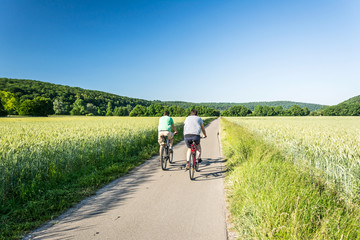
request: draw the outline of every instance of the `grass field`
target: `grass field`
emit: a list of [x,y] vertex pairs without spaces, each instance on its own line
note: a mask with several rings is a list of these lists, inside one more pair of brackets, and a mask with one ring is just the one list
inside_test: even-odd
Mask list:
[[[222,118],[222,136],[224,153],[228,160],[227,166],[229,170],[226,180],[228,191],[228,199],[233,222],[240,239],[360,239],[360,229],[359,225],[360,215],[358,197],[356,175],[359,165],[358,159],[359,154],[358,141],[360,124],[358,118],[317,118],[309,117],[285,118],[278,117],[274,118]],[[335,165],[342,170],[341,175]],[[349,181],[349,175],[354,177]]]
[[296,163],[301,165],[305,164],[318,169],[317,173],[321,174],[327,181],[328,184],[335,184],[339,191],[349,200],[357,198],[360,190],[360,117],[275,117],[273,118],[228,118],[228,120],[238,124],[261,136],[268,142],[274,145],[281,150]]
[[[158,118],[102,117],[50,117],[46,118],[0,118],[0,125],[0,214],[0,239],[18,239],[24,231],[32,229],[52,218],[79,201],[83,198],[92,194],[100,187],[114,179],[126,173],[131,169],[158,152],[157,133]],[[182,139],[182,129],[184,118],[173,118],[181,133],[175,138],[177,142]]]

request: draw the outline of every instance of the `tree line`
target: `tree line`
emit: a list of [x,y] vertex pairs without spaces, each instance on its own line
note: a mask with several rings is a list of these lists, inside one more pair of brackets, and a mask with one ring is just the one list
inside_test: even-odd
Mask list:
[[282,106],[265,106],[259,105],[254,108],[254,111],[252,111],[248,108],[244,106],[240,105],[236,106],[233,106],[226,110],[222,112],[221,116],[307,116],[311,113],[310,112],[309,108],[305,107],[301,108],[300,106],[296,105],[291,106],[289,109],[284,110]]
[[79,105],[79,101],[75,104],[78,99],[84,100],[85,105],[89,104],[89,111],[92,112],[96,111],[96,115],[106,115],[109,101],[114,108],[117,107],[126,107],[129,105],[133,108],[137,105],[149,106],[153,103],[147,100],[125,97],[100,91],[88,90],[76,87],[72,87],[44,82],[31,80],[0,78],[0,90],[3,91],[12,93],[20,105],[24,100],[33,100],[38,97],[50,99],[57,108],[54,113],[58,115],[57,111],[61,111],[61,114],[70,115],[74,105]]
[[281,101],[259,102],[237,103],[218,102],[206,103],[200,103],[198,104],[189,102],[177,101],[165,101],[167,102],[163,102],[167,105],[176,105],[185,108],[187,108],[194,105],[194,106],[201,105],[217,109],[221,111],[227,110],[231,107],[240,105],[246,107],[252,111],[254,111],[256,106],[263,106],[274,107],[281,106],[284,110],[289,109],[293,106],[296,105],[300,106],[302,108],[306,107],[307,108],[311,111],[313,111],[321,109],[325,107],[324,105],[307,103],[298,102],[286,101]]
[[[168,106],[158,103],[147,106],[141,105],[139,104],[133,107],[129,104],[125,106],[114,106],[113,102],[109,101],[105,110],[91,102],[87,102],[79,96],[70,106],[57,98],[53,102],[50,98],[36,97],[33,99],[26,99],[22,101],[16,98],[15,94],[4,91],[0,91],[0,116],[12,115],[45,116],[54,114],[57,115],[76,115],[99,116],[162,116],[165,110],[168,110],[172,116],[185,116],[189,115],[191,110],[195,108],[195,105],[185,109],[178,106]],[[196,106],[199,116],[220,116],[220,111],[215,109],[204,106]]]
[[332,116],[360,116],[360,96],[354,97],[338,105],[327,107],[321,105],[300,103],[296,104],[287,101],[271,102],[256,102],[240,104],[232,103],[207,103],[199,104],[177,101],[168,102],[154,101],[125,97],[100,91],[88,90],[76,87],[72,87],[31,80],[0,78],[0,116],[11,115],[23,115],[44,116],[52,114],[61,115],[74,115],[121,116],[159,116],[166,108],[174,116],[186,116],[191,108],[197,108],[201,116],[219,116],[221,111],[223,116],[304,116],[311,115],[315,116],[319,115]]
[[349,104],[345,103],[341,103],[341,104],[330,106],[324,109],[313,113],[312,115],[335,116],[360,116],[360,103],[351,103]]

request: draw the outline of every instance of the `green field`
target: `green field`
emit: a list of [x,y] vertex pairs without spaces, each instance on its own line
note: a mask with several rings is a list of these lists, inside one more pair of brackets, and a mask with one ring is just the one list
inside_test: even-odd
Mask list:
[[360,188],[360,117],[276,117],[274,118],[227,118],[228,120],[241,125],[265,139],[269,143],[274,144],[277,148],[282,150],[286,156],[290,157],[292,161],[297,164],[310,166],[319,170],[318,172],[327,180],[328,184],[336,184],[339,191],[343,193],[346,198],[351,199],[355,198]]
[[229,170],[226,181],[229,204],[233,222],[240,239],[360,239],[359,187],[360,168],[359,155],[360,151],[359,144],[360,119],[355,117],[276,117],[272,118],[222,118],[223,145],[224,153],[228,161],[227,165]]
[[[57,215],[83,198],[92,194],[100,187],[112,180],[126,173],[131,169],[158,152],[157,133],[158,117],[141,118],[119,117],[46,117],[44,118],[0,118],[0,176],[1,180],[0,191],[0,239],[19,238],[23,232],[34,228]],[[182,137],[182,126],[185,118],[180,117],[181,118],[173,118],[180,132],[175,141],[179,141]]]

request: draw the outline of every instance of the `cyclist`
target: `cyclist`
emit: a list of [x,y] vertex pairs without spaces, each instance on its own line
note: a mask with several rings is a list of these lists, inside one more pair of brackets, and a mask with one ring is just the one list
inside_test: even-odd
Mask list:
[[[160,145],[162,144],[162,140],[161,136],[167,136],[169,140],[170,144],[170,145],[169,149],[171,153],[173,150],[173,135],[178,133],[175,127],[173,119],[169,116],[169,111],[165,110],[164,115],[159,119],[158,132],[158,141]],[[171,132],[171,129],[175,130],[174,131],[174,133]]]
[[189,116],[185,119],[184,126],[184,138],[187,148],[188,148],[187,153],[187,163],[186,167],[188,170],[188,165],[190,157],[191,151],[191,144],[193,140],[197,146],[197,151],[199,152],[198,159],[198,163],[202,162],[201,157],[200,132],[204,133],[203,134],[204,139],[205,138],[207,137],[203,121],[200,117],[197,116],[197,110],[193,109],[191,112],[190,116]]

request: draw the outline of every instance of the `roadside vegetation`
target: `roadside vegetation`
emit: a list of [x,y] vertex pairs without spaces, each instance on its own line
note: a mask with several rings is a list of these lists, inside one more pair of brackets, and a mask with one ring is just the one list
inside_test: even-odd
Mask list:
[[[265,132],[267,121],[280,122],[278,120],[246,118],[248,121],[243,122],[244,118],[225,118],[221,120],[223,151],[228,161],[227,166],[229,171],[226,178],[227,194],[232,221],[240,239],[360,239],[360,213],[358,196],[356,192],[351,195],[346,194],[339,185],[334,184],[323,170],[311,164],[312,161],[304,162],[308,155],[303,155],[298,152],[287,151],[288,147],[280,148],[287,141],[294,144],[294,148],[300,147],[305,153],[308,149],[305,142],[303,148],[289,136],[291,126],[285,134],[281,135],[282,142],[273,141],[273,137],[279,140],[273,130],[282,131],[281,126],[276,126]],[[326,132],[323,143],[328,142]],[[297,134],[300,136],[306,134],[304,131]],[[323,131],[314,127],[314,131]],[[299,129],[293,129],[294,135]],[[260,124],[266,125],[261,128]],[[260,129],[257,133],[256,129]]]
[[[0,119],[0,180],[0,239],[19,239],[25,231],[29,231],[52,219],[84,198],[93,194],[101,187],[113,180],[125,174],[131,169],[158,153],[157,132],[158,118],[140,118],[118,117],[107,118],[99,117],[52,117],[48,118],[6,118]],[[180,133],[175,138],[175,142],[182,140],[183,118],[174,118],[175,124]],[[206,118],[205,123],[210,122],[214,118]]]

